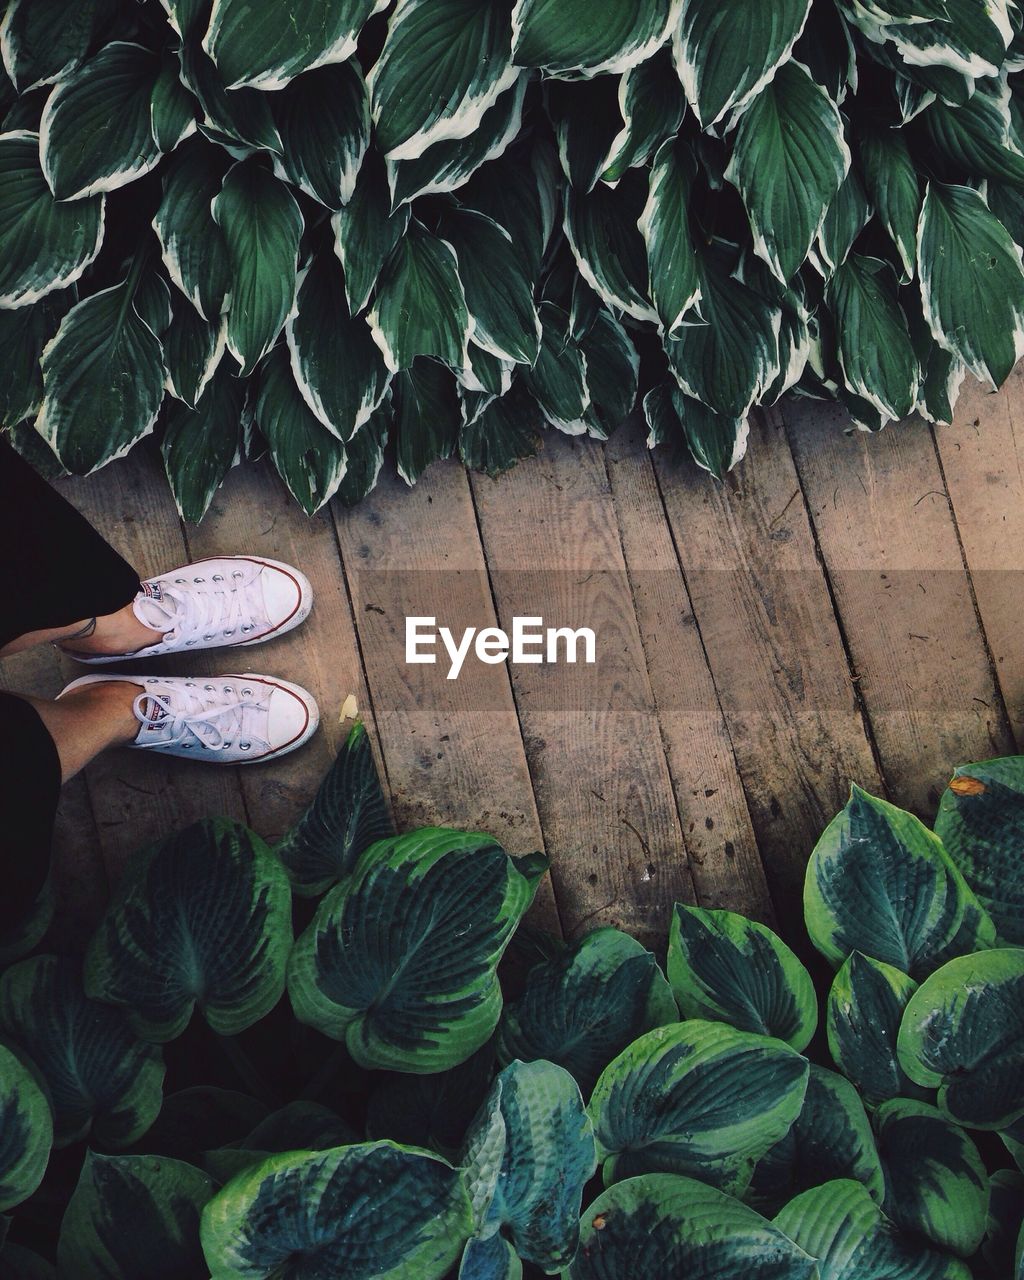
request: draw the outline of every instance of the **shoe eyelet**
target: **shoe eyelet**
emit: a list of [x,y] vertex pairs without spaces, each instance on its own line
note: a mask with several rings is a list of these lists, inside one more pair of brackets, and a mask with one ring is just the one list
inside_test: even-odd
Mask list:
[[186,580],[183,577],[174,579],[175,584],[184,584]]
[[185,643],[187,647],[195,645],[198,642],[194,639],[188,639]]
[[225,629],[223,633],[224,637],[229,637],[234,635],[234,628],[230,629]]
[[224,581],[223,575],[219,574],[214,574],[211,580],[216,583]]
[[250,689],[243,689],[241,692],[243,697],[251,697],[254,692]]
[[202,577],[195,577],[192,581],[196,584],[204,584],[206,580]]
[[233,691],[231,687],[225,686],[222,691],[226,694],[231,694]]
[[237,579],[244,577],[243,571],[236,570],[232,572],[232,578]]
[[241,629],[242,633],[248,634],[250,632],[255,628],[250,625],[242,625]]
[[205,684],[203,687],[205,691],[213,691],[215,687],[211,684]]
[[195,687],[194,682],[186,681],[185,683],[185,687],[187,688],[191,688]]
[[158,682],[157,678],[148,678],[147,683],[151,684],[155,684]]
[[206,634],[203,637],[204,642],[212,641],[216,636],[212,633]]
[[240,743],[239,745],[240,749],[244,751],[248,751],[251,747],[251,743]]

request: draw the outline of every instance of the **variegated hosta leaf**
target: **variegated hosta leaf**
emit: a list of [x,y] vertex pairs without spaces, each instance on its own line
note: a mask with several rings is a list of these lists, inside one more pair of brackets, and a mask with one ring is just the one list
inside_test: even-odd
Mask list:
[[589,429],[585,416],[590,404],[590,396],[586,378],[586,362],[578,345],[570,338],[568,313],[550,302],[542,302],[538,310],[543,333],[536,365],[522,374],[524,384],[535,398],[548,422],[569,435],[583,434]]
[[993,95],[979,89],[965,105],[955,108],[938,101],[922,113],[915,127],[920,133],[922,145],[947,162],[953,172],[970,174],[974,178],[988,178],[1020,186],[1024,181],[1024,157],[1009,144],[1006,113],[1003,104]]
[[628,935],[610,927],[595,930],[555,958],[531,968],[521,995],[504,1010],[496,1044],[501,1061],[548,1059],[569,1071],[587,1097],[604,1068],[643,1032],[677,1021],[678,1012],[669,986],[653,955]]
[[784,284],[790,281],[803,263],[850,167],[850,153],[843,135],[843,123],[835,104],[802,66],[792,62],[779,68],[772,82],[757,95],[740,120],[726,177],[740,191],[751,223],[755,252]]
[[1024,1223],[1024,1176],[1016,1170],[999,1169],[989,1179],[990,1194],[986,1237],[981,1248],[981,1254],[992,1276],[1013,1275],[1017,1241]]
[[916,272],[916,239],[921,207],[920,180],[901,130],[890,129],[862,134],[859,153],[868,196],[897,251],[903,267],[901,282],[906,285]]
[[1006,0],[980,5],[971,0],[944,0],[945,12],[939,20],[928,22],[894,23],[883,26],[883,33],[895,46],[904,61],[914,66],[948,68],[965,76],[979,78],[998,75],[1013,35]]
[[383,354],[386,366],[391,373],[408,368],[417,356],[432,356],[459,369],[469,363],[467,344],[472,331],[472,322],[467,309],[465,294],[453,250],[417,220],[413,220],[391,253],[378,279],[376,294],[367,317],[374,340]]
[[163,180],[163,197],[152,224],[161,243],[163,261],[172,280],[210,324],[217,324],[231,288],[229,259],[223,235],[211,212],[212,202],[220,193],[229,162],[222,149],[197,138],[179,149],[169,161]]
[[161,153],[173,151],[181,142],[196,133],[196,101],[183,84],[180,77],[180,63],[176,54],[165,52],[161,57],[157,79],[153,87],[150,108],[152,135]]
[[212,202],[213,216],[224,237],[228,257],[231,300],[227,336],[228,347],[241,365],[243,377],[251,373],[260,359],[270,350],[282,329],[295,301],[298,246],[303,227],[302,213],[289,189],[253,159],[236,164],[224,178],[222,189]]
[[85,968],[86,989],[93,998],[127,1008],[133,1027],[146,1039],[162,1043],[184,1032],[196,1007],[218,1034],[235,1035],[259,1020],[276,1004],[284,990],[285,968],[292,941],[288,881],[278,859],[258,836],[228,819],[206,819],[135,855],[90,945]]
[[89,1151],[62,1223],[58,1247],[58,1261],[62,1274],[81,1280],[133,1280],[144,1275],[152,1280],[204,1280],[208,1275],[199,1238],[200,1214],[214,1191],[209,1176],[181,1161],[146,1155],[105,1156]]
[[1021,252],[978,192],[965,186],[946,185],[933,181],[928,185],[918,231],[918,263],[925,313],[936,341],[959,357],[976,376],[1000,386],[1024,351],[1024,272],[1021,265]]
[[0,1043],[0,1211],[8,1210],[24,1201],[36,1190],[45,1173],[53,1140],[53,1126],[50,1105],[32,1071],[8,1048]]
[[207,1151],[203,1158],[204,1167],[219,1183],[224,1184],[239,1173],[261,1163],[274,1154],[299,1151],[323,1151],[360,1141],[352,1127],[327,1108],[316,1103],[299,1100],[290,1103],[266,1117],[242,1139],[231,1145]]
[[724,1022],[738,1029],[776,1037],[801,1052],[811,1040],[817,1025],[817,1002],[810,974],[792,951],[770,928],[732,912],[695,908],[677,903],[672,911],[667,972],[682,1016]]
[[904,314],[899,303],[895,278],[886,261],[852,253],[845,263],[836,269],[826,286],[826,299],[835,322],[838,344],[838,356],[846,383],[857,394],[876,407],[881,414],[896,419],[907,416],[916,405],[920,370]]
[[807,1191],[790,1202],[774,1220],[774,1225],[818,1262],[817,1280],[862,1280],[869,1276],[874,1280],[970,1280],[970,1274],[962,1262],[901,1237],[861,1183],[851,1180],[837,1180]]
[[97,30],[116,12],[116,0],[11,0],[0,24],[0,44],[4,66],[19,93],[24,94],[37,87],[53,83],[76,66],[85,56]]
[[656,54],[622,76],[619,87],[619,107],[624,124],[622,129],[610,145],[600,177],[605,182],[616,182],[628,168],[645,164],[667,140],[676,135],[682,123],[686,109],[685,98],[667,45]]
[[[592,322],[576,340],[586,363],[586,378],[591,401],[586,416],[590,435],[606,440],[627,418],[635,406],[638,388],[639,356],[623,325],[605,307],[600,307]],[[580,280],[583,289],[588,287]]]
[[119,188],[149,172],[159,162],[161,151],[152,129],[151,104],[160,73],[159,56],[137,44],[117,41],[107,45],[58,85],[47,101],[40,127],[40,146],[43,170],[56,199],[62,201],[78,199]]
[[983,906],[990,913],[1001,938],[1012,944],[1024,944],[1024,873],[1019,854],[1024,834],[1024,757],[1011,757],[958,767],[942,797],[934,829]]
[[541,263],[554,229],[560,193],[557,155],[553,149],[532,141],[529,148],[518,146],[474,175],[459,198],[468,206],[491,217],[509,231],[514,245],[525,255],[531,280],[540,274]]
[[398,473],[407,484],[414,485],[428,466],[452,456],[456,448],[462,422],[461,407],[455,377],[446,366],[433,359],[418,356],[408,368],[398,373],[394,380],[392,398],[394,408],[393,429]]
[[[287,348],[279,343],[263,361],[259,370],[255,418],[268,447],[275,467],[291,494],[311,517],[338,491],[360,446],[375,445],[370,433],[373,417],[346,447],[315,417],[294,380]],[[360,497],[373,486],[381,462],[377,459],[368,488],[360,491]]]
[[[808,864],[804,893],[805,920],[813,943],[831,963],[838,965],[856,950],[918,978],[932,971],[946,956],[993,944],[996,932],[937,837],[914,816],[853,786],[849,803],[822,833]],[[967,920],[968,937],[961,932]]]
[[390,378],[365,318],[349,313],[341,268],[334,255],[324,251],[314,255],[300,276],[295,308],[285,328],[293,375],[301,393],[318,420],[343,443],[349,440],[368,420],[385,395]]
[[493,1045],[489,1042],[467,1060],[445,1072],[431,1075],[411,1075],[403,1073],[385,1073],[369,1098],[366,1120],[367,1136],[372,1139],[390,1139],[398,1143],[429,1149],[453,1161],[462,1148],[466,1133],[488,1094],[495,1067]]
[[714,250],[700,258],[701,315],[705,323],[682,326],[674,337],[665,337],[664,344],[675,379],[684,393],[726,418],[744,419],[765,388],[773,383],[780,372],[779,351],[781,309],[731,275],[732,263]]
[[180,293],[176,293],[172,301],[172,321],[161,339],[166,373],[165,388],[190,409],[194,409],[220,364],[226,348],[226,318],[220,317],[211,325],[199,313]]
[[411,214],[407,205],[392,214],[387,179],[383,163],[375,152],[369,152],[360,169],[352,198],[332,219],[336,251],[345,273],[345,288],[350,310],[354,316],[363,311],[369,300],[385,262],[408,228]]
[[816,254],[818,264],[825,268],[826,278],[845,263],[858,237],[872,216],[872,210],[868,203],[860,177],[856,169],[851,168],[828,210],[817,237]]
[[651,389],[644,398],[643,406],[648,429],[648,447],[684,443],[693,461],[701,468],[720,480],[743,459],[750,429],[745,415],[722,415],[681,391],[676,384],[664,383]]
[[701,296],[700,272],[690,228],[689,211],[693,183],[697,170],[694,154],[689,145],[677,138],[670,138],[659,149],[652,165],[648,198],[638,224],[647,249],[650,292],[665,332],[674,335],[689,316],[690,322],[697,323],[700,317],[688,314],[699,304]]
[[927,421],[947,425],[952,422],[957,402],[967,371],[961,360],[936,342],[924,316],[919,289],[902,291],[901,304],[907,317],[910,332],[922,371],[918,394],[917,410]]
[[811,1063],[807,1090],[801,1110],[790,1130],[757,1164],[746,1200],[766,1214],[777,1213],[793,1196],[831,1180],[849,1178],[863,1184],[877,1203],[882,1204],[885,1187],[882,1169],[868,1117],[854,1087],[845,1078]]
[[7,970],[0,982],[0,1031],[29,1054],[46,1085],[54,1115],[54,1145],[60,1148],[91,1134],[95,1141],[113,1149],[129,1146],[144,1134],[160,1111],[164,1068],[159,1048],[137,1041],[124,1011],[89,999],[84,990],[77,959],[44,955],[25,960]]
[[657,322],[658,315],[647,296],[649,274],[644,242],[637,224],[644,213],[647,192],[645,178],[637,171],[629,170],[614,190],[601,182],[589,194],[568,190],[566,196],[564,228],[581,274],[606,304],[637,319]]
[[201,130],[212,139],[227,146],[233,153],[264,149],[280,155],[282,143],[272,115],[270,101],[266,94],[254,89],[228,90],[221,72],[196,40],[185,40],[180,53],[183,81],[199,101],[201,108]]
[[587,193],[594,189],[623,130],[624,123],[620,100],[621,77],[606,75],[580,82],[546,80],[543,85],[546,110],[554,131],[560,168],[575,191]]
[[100,196],[72,204],[56,203],[40,167],[38,134],[25,131],[0,133],[0,308],[23,307],[35,303],[44,296],[77,281],[99,253],[103,235],[105,196]]
[[527,263],[506,229],[486,215],[466,209],[451,211],[442,221],[440,234],[454,252],[473,327],[473,342],[498,358],[533,366],[538,356],[541,331],[533,300],[533,283],[527,272]]
[[446,139],[461,139],[470,136],[478,126],[484,113],[522,72],[511,61],[511,29],[507,5],[499,0],[400,0],[391,16],[383,51],[370,76],[373,117],[378,145],[391,162],[415,158],[428,146]]
[[742,107],[770,81],[778,68],[786,62],[806,22],[811,7],[810,0],[784,0],[753,10],[745,0],[691,0],[683,5],[681,18],[674,34],[673,49],[677,69],[687,97],[704,128],[715,125],[730,108]]
[[522,1265],[511,1244],[500,1235],[494,1235],[484,1239],[475,1236],[467,1244],[459,1267],[458,1280],[522,1280],[523,1270]]
[[977,1252],[985,1235],[989,1198],[989,1182],[986,1167],[974,1142],[962,1128],[947,1121],[932,1105],[898,1098],[881,1106],[874,1120],[886,1184],[885,1209],[890,1219],[906,1232],[921,1236],[937,1247],[968,1258]]
[[514,60],[521,66],[542,68],[552,75],[581,73],[590,76],[603,72],[625,72],[650,58],[665,41],[680,10],[676,0],[568,0],[517,0],[512,16]]
[[439,1280],[456,1261],[472,1228],[471,1206],[459,1172],[438,1158],[414,1149],[383,1142],[342,1147],[333,1151],[276,1155],[235,1179],[206,1206],[202,1222],[202,1242],[212,1280],[258,1280],[336,1274],[354,1280]]
[[514,1061],[500,1073],[468,1134],[460,1163],[473,1205],[477,1235],[485,1239],[501,1232],[522,1259],[551,1274],[571,1261],[578,1244],[580,1211],[584,1187],[596,1170],[597,1160],[593,1129],[576,1081],[560,1067],[545,1061],[526,1063]]
[[799,1113],[807,1086],[808,1062],[782,1041],[735,1030],[723,1024],[695,1020],[655,1029],[640,1037],[607,1066],[596,1085],[589,1104],[607,1184],[644,1172],[671,1172],[690,1175],[735,1193],[747,1187],[755,1163],[783,1137]]
[[358,173],[368,146],[370,133],[369,102],[365,83],[358,62],[353,58],[346,62],[318,69],[294,81],[272,99],[275,120],[282,142],[282,154],[274,159],[276,172],[328,208],[337,210],[352,198]]
[[426,829],[375,843],[361,856],[351,876],[325,897],[313,922],[297,941],[289,967],[289,993],[298,1019],[343,1042],[361,1065],[424,1073],[440,1071],[466,1059],[490,1037],[501,1013],[501,993],[496,978],[497,963],[531,901],[546,863],[538,854],[515,862],[489,836],[438,829]]
[[294,891],[302,896],[318,896],[351,872],[362,853],[377,840],[393,836],[394,828],[387,802],[382,791],[365,725],[359,720],[353,726],[306,812],[276,847],[276,852],[287,870]]
[[938,1104],[943,1113],[959,1124],[978,1129],[1003,1129],[1024,1115],[1024,949],[1000,948],[952,959],[922,983],[908,1003],[900,1026],[898,1049],[901,1066],[911,1080],[927,1088],[938,1088]]
[[346,467],[336,490],[340,502],[345,506],[353,506],[363,499],[375,486],[382,466],[391,418],[390,404],[385,403],[375,413],[367,423],[345,448]]
[[27,419],[34,418],[42,402],[43,390],[39,361],[43,350],[56,332],[62,318],[74,301],[72,290],[49,294],[34,305],[12,309],[0,309],[0,430],[10,429]]
[[165,373],[160,342],[138,314],[133,301],[134,285],[132,279],[101,291],[76,304],[63,319],[55,337],[45,347],[41,361],[45,397],[35,427],[71,474],[86,474],[127,453],[137,442],[153,430],[164,394]]
[[580,1250],[563,1276],[568,1280],[614,1280],[631,1275],[651,1277],[713,1276],[715,1280],[818,1280],[814,1261],[765,1219],[730,1196],[690,1178],[664,1174],[650,1174],[621,1181],[602,1193],[587,1209],[582,1218]]
[[487,403],[477,415],[464,423],[459,436],[459,454],[465,466],[485,472],[493,477],[509,469],[517,460],[534,455],[537,447],[537,429],[541,424],[542,416],[521,381],[517,380],[510,392]]
[[169,484],[181,518],[194,524],[200,522],[207,511],[215,493],[240,457],[240,426],[245,394],[245,384],[237,377],[237,367],[227,360],[221,362],[192,410],[186,403],[171,402],[160,447]]
[[381,6],[378,0],[263,0],[214,0],[209,26],[203,40],[203,47],[218,67],[228,89],[248,88],[267,90],[279,90],[301,73],[326,64],[345,61],[355,53],[357,37],[365,21]]
[[523,103],[530,79],[523,74],[483,112],[478,126],[468,138],[442,140],[429,146],[419,155],[400,161],[387,161],[387,175],[393,206],[397,208],[421,195],[453,191],[459,188],[486,162],[499,158],[519,135],[522,127]]
[[854,951],[836,975],[828,997],[826,1025],[830,1052],[836,1065],[853,1083],[869,1105],[876,1105],[898,1096],[918,1097],[921,1092],[908,1078],[900,1065],[897,1053],[897,1037],[904,1009],[918,984],[900,970]]

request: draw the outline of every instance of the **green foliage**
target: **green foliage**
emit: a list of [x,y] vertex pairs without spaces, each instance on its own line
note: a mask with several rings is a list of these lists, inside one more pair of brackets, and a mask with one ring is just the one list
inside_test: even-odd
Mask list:
[[[941,806],[937,832],[860,790],[825,832],[808,868],[807,929],[839,971],[819,989],[795,951],[766,926],[729,912],[675,906],[665,972],[652,953],[619,930],[601,927],[570,944],[538,935],[501,962],[547,864],[538,854],[512,858],[487,835],[428,829],[395,836],[364,727],[356,725],[307,811],[274,850],[237,823],[210,819],[140,853],[130,865],[87,950],[86,983],[77,957],[39,954],[15,961],[0,980],[0,1210],[0,1280],[228,1280],[300,1280],[339,1275],[358,1280],[633,1280],[1005,1280],[1020,1266],[1024,1178],[1007,1163],[1024,1164],[1024,949],[1003,944],[970,885],[1012,926],[1019,759],[960,767]],[[143,302],[155,324],[167,319],[167,297],[157,288]],[[9,960],[40,942],[38,922],[11,943]],[[566,325],[581,324],[590,304],[580,296]],[[301,929],[293,945],[288,882]],[[280,999],[287,967],[292,1005]]]
[[[772,0],[285,0],[7,0],[0,30],[0,425],[22,446],[32,424],[66,470],[89,473],[155,432],[182,516],[199,520],[241,448],[268,455],[296,500],[311,514],[334,496],[356,503],[374,486],[388,437],[407,483],[449,455],[494,474],[534,451],[537,424],[603,439],[642,400],[654,443],[673,439],[718,478],[744,456],[746,413],[788,391],[840,400],[871,430],[917,409],[931,421],[949,421],[965,371],[999,384],[1024,350],[1024,154],[1020,9],[1009,0]],[[155,330],[143,300],[156,278],[173,287],[172,324]]]

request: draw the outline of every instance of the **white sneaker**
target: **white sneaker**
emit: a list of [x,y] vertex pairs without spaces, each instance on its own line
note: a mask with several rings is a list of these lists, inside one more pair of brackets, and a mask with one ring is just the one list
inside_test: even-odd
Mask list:
[[110,655],[82,654],[66,648],[67,655],[83,663],[100,664],[154,657],[172,653],[223,647],[239,647],[261,643],[294,629],[307,617],[312,606],[312,589],[307,578],[295,567],[265,558],[234,556],[201,560],[144,581],[132,607],[138,621],[164,634],[161,641],[132,652]]
[[262,675],[248,674],[197,678],[161,676],[96,675],[82,677],[68,685],[59,696],[94,682],[119,681],[142,687],[132,706],[141,727],[132,747],[214,763],[230,764],[266,761],[299,748],[313,735],[319,723],[319,712],[313,696],[296,684]]

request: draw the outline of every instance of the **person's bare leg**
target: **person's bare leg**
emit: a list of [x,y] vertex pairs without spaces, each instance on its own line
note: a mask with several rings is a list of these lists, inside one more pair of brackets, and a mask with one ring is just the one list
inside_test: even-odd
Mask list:
[[66,782],[103,751],[116,745],[126,745],[134,741],[139,731],[139,722],[133,711],[134,698],[143,691],[141,685],[110,681],[88,685],[72,691],[55,702],[30,697],[26,699],[36,710],[57,746],[62,772],[62,781]]
[[27,633],[0,649],[0,657],[9,656],[40,643],[53,643],[66,644],[69,649],[88,654],[117,654],[131,652],[158,643],[164,634],[147,626],[137,620],[130,603],[114,613],[93,619],[84,619],[63,627]]

